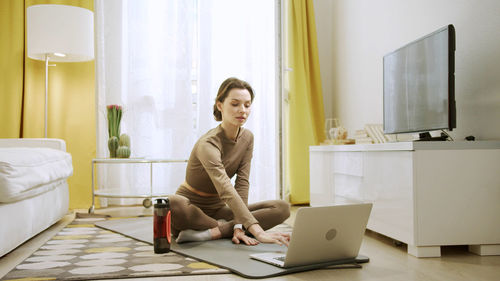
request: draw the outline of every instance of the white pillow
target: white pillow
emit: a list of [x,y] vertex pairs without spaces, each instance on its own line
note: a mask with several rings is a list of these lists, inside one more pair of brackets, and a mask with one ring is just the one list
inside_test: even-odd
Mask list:
[[73,171],[71,154],[63,151],[50,148],[16,147],[0,148],[0,202],[4,203],[16,201],[24,198],[33,196],[47,191],[55,183],[65,179],[72,175]]

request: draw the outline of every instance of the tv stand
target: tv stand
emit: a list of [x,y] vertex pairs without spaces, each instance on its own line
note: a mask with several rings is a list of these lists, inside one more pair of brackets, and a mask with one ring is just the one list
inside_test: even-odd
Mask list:
[[425,132],[423,133],[419,133],[419,139],[415,141],[447,141],[449,137],[449,136],[443,133],[438,137],[432,137],[430,133],[429,132]]
[[366,228],[408,245],[408,253],[418,257],[438,257],[442,254],[440,246],[453,245],[469,245],[469,250],[480,255],[500,255],[500,224],[498,218],[500,211],[499,197],[500,193],[500,141],[433,141],[429,142],[405,142],[374,144],[310,146],[310,205],[315,206],[361,202],[373,202],[373,208]]

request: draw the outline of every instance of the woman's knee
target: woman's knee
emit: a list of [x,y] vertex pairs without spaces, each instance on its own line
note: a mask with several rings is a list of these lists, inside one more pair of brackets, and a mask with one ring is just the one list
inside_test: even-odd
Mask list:
[[171,210],[172,209],[177,209],[182,208],[188,204],[189,202],[189,200],[183,196],[177,195],[169,195],[168,197]]
[[189,200],[183,196],[177,195],[170,195],[169,197],[168,195],[170,207],[172,214],[172,219],[179,219],[183,220],[186,215],[186,211],[189,204]]
[[174,236],[177,236],[178,232],[182,230],[192,228],[189,223],[193,220],[189,217],[191,217],[192,209],[189,199],[183,196],[179,195],[168,195],[170,205],[171,213],[171,224],[173,231]]
[[278,212],[283,221],[290,217],[290,204],[287,202],[283,200],[275,200],[275,205]]

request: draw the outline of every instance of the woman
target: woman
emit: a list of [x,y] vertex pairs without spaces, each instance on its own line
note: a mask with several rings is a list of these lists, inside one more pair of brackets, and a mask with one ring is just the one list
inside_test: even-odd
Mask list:
[[[222,121],[220,125],[209,131],[198,140],[192,151],[187,165],[185,182],[179,187],[175,195],[169,197],[172,214],[172,229],[178,243],[193,241],[204,241],[232,237],[232,241],[237,244],[242,242],[248,245],[255,245],[261,242],[283,244],[288,246],[290,235],[280,233],[269,233],[264,231],[283,222],[290,215],[289,204],[281,200],[271,200],[248,205],[249,177],[253,146],[253,134],[248,130],[242,127],[249,116],[254,95],[253,90],[247,82],[234,78],[229,78],[220,85],[214,106],[214,116],[217,121]],[[236,174],[235,186],[230,180]],[[245,230],[254,236],[246,236]]]

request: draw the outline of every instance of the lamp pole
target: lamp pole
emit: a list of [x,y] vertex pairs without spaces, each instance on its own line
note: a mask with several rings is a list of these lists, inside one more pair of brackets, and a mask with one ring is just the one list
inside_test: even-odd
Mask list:
[[48,75],[49,59],[49,55],[47,52],[45,55],[45,109],[44,128],[45,132],[44,133],[44,137],[47,138],[47,125],[48,107]]
[[47,138],[48,111],[48,70],[49,66],[55,66],[55,64],[50,65],[49,63],[50,53],[46,53],[45,56],[45,109],[44,128],[45,128],[44,137]]

